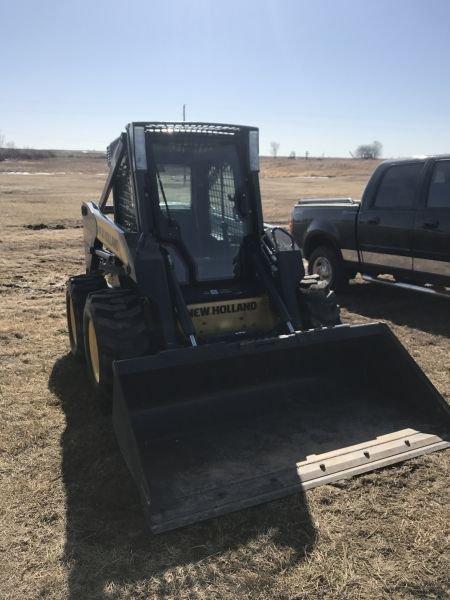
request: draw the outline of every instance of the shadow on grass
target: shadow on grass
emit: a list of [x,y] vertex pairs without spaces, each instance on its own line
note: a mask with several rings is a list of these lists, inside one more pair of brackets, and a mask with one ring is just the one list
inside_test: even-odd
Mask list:
[[351,285],[347,292],[338,294],[338,301],[341,306],[351,312],[376,320],[381,319],[390,321],[395,324],[416,329],[435,335],[450,337],[450,299],[429,296],[423,293],[406,291],[399,289],[384,287],[380,285],[357,282]]
[[206,585],[219,576],[227,580],[243,567],[257,573],[263,582],[276,573],[304,560],[314,545],[316,533],[309,514],[304,494],[238,512],[171,532],[155,535],[150,533],[144,520],[139,497],[116,443],[110,417],[102,413],[90,391],[83,364],[66,355],[54,364],[49,381],[49,389],[59,398],[66,417],[66,427],[61,439],[63,480],[66,488],[67,521],[65,561],[70,571],[69,584],[69,599],[110,597],[116,586],[151,585],[152,593],[164,596],[174,585],[161,575],[169,569],[190,565],[184,576],[190,578],[193,586]]

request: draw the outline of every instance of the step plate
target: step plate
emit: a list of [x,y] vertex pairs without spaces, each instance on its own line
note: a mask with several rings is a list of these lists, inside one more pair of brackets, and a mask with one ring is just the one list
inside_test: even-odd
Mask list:
[[367,274],[363,274],[362,277],[364,281],[381,285],[388,287],[400,288],[408,291],[412,291],[434,296],[443,298],[450,299],[450,291],[445,288],[439,288],[428,286],[423,286],[419,285],[387,280],[372,276]]

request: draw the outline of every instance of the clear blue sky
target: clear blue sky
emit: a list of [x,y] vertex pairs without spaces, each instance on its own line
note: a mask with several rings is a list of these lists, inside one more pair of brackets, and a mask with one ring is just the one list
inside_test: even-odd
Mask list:
[[255,125],[261,128],[261,153],[268,153],[271,140],[280,142],[280,155],[290,152],[347,156],[358,144],[380,139],[385,157],[450,151],[450,0],[120,0],[0,0],[1,39],[0,130],[18,145],[49,148],[103,149],[130,120],[180,120],[183,102],[187,104],[187,120],[229,122]]

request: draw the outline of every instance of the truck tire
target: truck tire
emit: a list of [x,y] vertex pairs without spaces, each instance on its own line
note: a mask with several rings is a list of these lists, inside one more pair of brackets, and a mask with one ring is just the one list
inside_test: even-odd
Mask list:
[[321,280],[326,282],[327,288],[342,292],[348,285],[350,277],[344,267],[342,259],[337,250],[329,246],[320,246],[313,250],[309,258],[308,265],[308,270],[309,274],[317,274]]
[[87,368],[89,378],[94,388],[103,397],[110,397],[113,381],[112,362],[117,360],[142,356],[154,352],[145,319],[141,300],[133,290],[123,289],[108,289],[103,291],[90,294],[86,302],[84,313],[84,339]]
[[302,312],[304,316],[306,328],[312,328],[331,327],[341,324],[340,312],[340,308],[337,302],[335,294],[322,281],[307,288],[300,288],[300,300]]
[[66,285],[66,304],[67,326],[69,337],[71,354],[78,358],[84,358],[84,353],[83,318],[85,303],[88,295],[92,292],[106,288],[106,283],[103,277],[97,275],[87,274],[70,277]]

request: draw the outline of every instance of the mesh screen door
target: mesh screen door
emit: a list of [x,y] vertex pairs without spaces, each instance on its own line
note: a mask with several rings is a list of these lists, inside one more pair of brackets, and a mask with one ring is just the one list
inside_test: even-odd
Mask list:
[[239,214],[236,209],[236,192],[234,174],[231,164],[225,162],[220,165],[210,165],[208,176],[209,182],[209,209],[210,217],[211,235],[218,240],[227,241],[240,241],[245,234],[245,223]]

